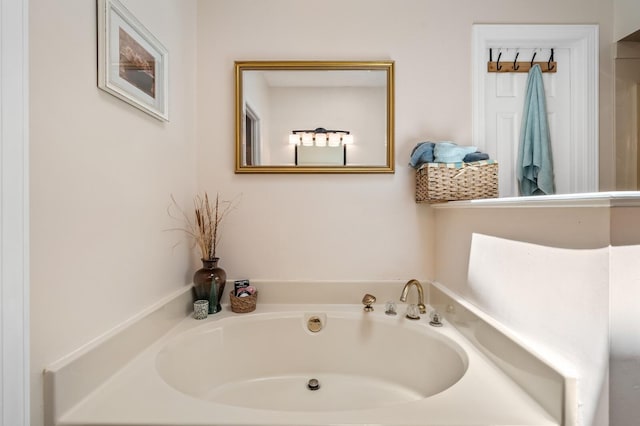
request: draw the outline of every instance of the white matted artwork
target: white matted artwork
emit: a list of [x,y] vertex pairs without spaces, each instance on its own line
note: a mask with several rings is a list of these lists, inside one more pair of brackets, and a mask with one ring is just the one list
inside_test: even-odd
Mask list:
[[97,0],[98,14],[98,87],[160,120],[168,121],[168,51],[135,17],[119,0]]

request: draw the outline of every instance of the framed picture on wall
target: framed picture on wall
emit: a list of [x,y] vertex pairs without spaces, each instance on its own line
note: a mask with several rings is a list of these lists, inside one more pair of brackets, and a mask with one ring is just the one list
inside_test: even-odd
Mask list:
[[98,14],[98,87],[160,120],[168,121],[168,50],[136,19],[134,15],[117,0],[97,0]]

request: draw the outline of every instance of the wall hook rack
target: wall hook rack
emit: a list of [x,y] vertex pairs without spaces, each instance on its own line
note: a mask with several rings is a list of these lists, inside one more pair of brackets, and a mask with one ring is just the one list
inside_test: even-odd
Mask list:
[[539,65],[543,73],[557,73],[557,62],[554,61],[554,49],[551,49],[551,53],[548,61],[539,62],[535,62],[536,53],[535,51],[530,62],[518,62],[519,52],[516,52],[515,58],[513,62],[504,63],[500,61],[502,53],[500,49],[496,63],[492,59],[492,49],[490,49],[489,61],[487,64],[487,72],[494,73],[510,73],[514,72],[521,73],[527,73],[535,64]]

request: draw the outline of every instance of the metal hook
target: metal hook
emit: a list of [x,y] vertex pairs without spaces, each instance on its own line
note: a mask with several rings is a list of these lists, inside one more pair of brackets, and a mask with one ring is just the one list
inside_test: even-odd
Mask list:
[[554,50],[552,47],[550,57],[548,61],[548,69],[549,71],[553,70],[554,66],[551,65],[551,63],[554,59]]
[[502,53],[500,50],[497,60],[497,68],[495,69],[500,70],[502,69],[502,66],[500,64],[500,60]]
[[513,70],[515,71],[519,69],[519,65],[517,65],[517,60],[519,55],[519,51],[517,51],[516,54],[513,64]]
[[531,60],[530,66],[533,67],[535,58],[536,57],[536,53],[534,50],[533,56]]
[[490,55],[489,62],[490,62],[494,61],[492,59],[492,50],[490,47],[490,53],[489,51]]

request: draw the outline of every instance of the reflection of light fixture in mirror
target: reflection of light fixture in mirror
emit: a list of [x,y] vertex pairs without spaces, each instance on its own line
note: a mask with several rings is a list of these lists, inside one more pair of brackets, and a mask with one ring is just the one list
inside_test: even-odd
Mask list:
[[317,133],[314,138],[316,147],[317,146],[322,147],[327,145],[327,134],[325,133]]
[[314,138],[312,133],[306,132],[301,135],[301,140],[303,145],[306,146],[312,146]]
[[340,134],[336,133],[332,133],[329,137],[329,146],[335,147],[339,146],[341,142],[341,138]]
[[313,145],[321,147],[327,146],[334,147],[353,143],[353,136],[349,131],[337,130],[328,130],[324,128],[317,128],[313,130],[293,130],[289,137],[289,144],[296,145],[313,146]]

